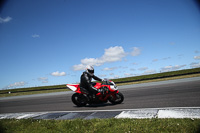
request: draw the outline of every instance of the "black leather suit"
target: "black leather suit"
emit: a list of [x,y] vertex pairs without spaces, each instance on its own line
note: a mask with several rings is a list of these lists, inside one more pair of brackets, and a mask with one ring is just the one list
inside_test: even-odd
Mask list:
[[91,80],[92,82],[92,78],[99,81],[101,81],[103,80],[94,75],[92,76],[86,72],[82,72],[84,73],[81,75],[80,83],[80,87],[82,87],[89,91],[90,94],[93,94],[98,92],[96,88],[94,87],[93,86]]

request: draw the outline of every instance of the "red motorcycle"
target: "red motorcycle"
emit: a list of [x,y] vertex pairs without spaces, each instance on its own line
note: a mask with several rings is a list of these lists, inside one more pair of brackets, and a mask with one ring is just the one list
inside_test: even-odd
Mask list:
[[75,92],[77,92],[72,95],[71,99],[74,104],[80,107],[82,106],[86,106],[87,104],[91,105],[89,104],[107,103],[108,101],[112,103],[113,104],[119,104],[123,102],[124,98],[123,94],[118,91],[118,88],[113,81],[105,79],[103,83],[93,83],[93,86],[98,89],[102,89],[102,91],[98,93],[94,96],[91,96],[88,91],[84,88],[80,88],[80,85],[78,84],[67,84],[66,86],[70,89]]

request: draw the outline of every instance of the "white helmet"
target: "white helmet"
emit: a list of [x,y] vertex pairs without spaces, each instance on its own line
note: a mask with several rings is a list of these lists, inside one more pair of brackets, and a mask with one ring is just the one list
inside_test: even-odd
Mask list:
[[94,74],[94,68],[92,66],[88,65],[86,68],[86,72],[91,76],[95,75]]

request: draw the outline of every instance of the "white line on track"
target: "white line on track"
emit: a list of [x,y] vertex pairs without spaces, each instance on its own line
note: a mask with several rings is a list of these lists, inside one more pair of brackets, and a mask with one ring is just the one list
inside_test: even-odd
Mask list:
[[[42,115],[57,114],[61,114],[76,113],[76,115],[78,115],[82,113],[86,113],[87,112],[91,114],[87,117],[95,118],[98,117],[92,114],[96,114],[97,112],[106,115],[108,115],[108,118],[132,118],[137,119],[156,118],[191,118],[191,119],[195,118],[200,119],[200,107],[168,107],[166,108],[148,108],[130,109],[124,109],[106,110],[92,110],[74,111],[59,111],[41,112],[32,112],[18,113],[14,113],[0,114],[0,119],[9,119],[13,118],[18,119],[24,119],[42,116]],[[115,117],[113,115],[109,117],[109,114],[113,114],[107,112],[118,112]]]

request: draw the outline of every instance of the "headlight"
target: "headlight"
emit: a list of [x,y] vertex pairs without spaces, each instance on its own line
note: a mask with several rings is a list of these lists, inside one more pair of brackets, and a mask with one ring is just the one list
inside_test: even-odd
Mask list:
[[110,85],[111,89],[116,90],[118,90],[118,87],[115,85],[111,85],[111,87]]

